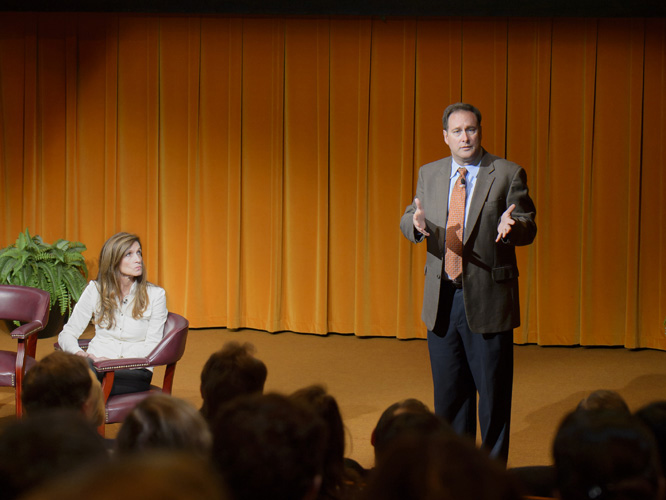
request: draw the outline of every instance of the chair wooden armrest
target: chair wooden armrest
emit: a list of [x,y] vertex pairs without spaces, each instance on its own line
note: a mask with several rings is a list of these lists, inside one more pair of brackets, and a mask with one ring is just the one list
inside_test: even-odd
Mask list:
[[144,358],[131,358],[109,359],[96,361],[92,364],[98,372],[107,372],[122,369],[144,368],[152,366],[147,358],[143,357]]
[[37,333],[43,329],[45,325],[40,321],[31,321],[31,322],[23,324],[18,327],[10,332],[10,336],[14,339],[25,339],[29,336]]

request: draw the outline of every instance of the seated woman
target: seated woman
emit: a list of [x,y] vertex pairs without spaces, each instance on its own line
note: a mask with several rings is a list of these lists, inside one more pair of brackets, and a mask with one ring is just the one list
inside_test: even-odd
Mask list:
[[[120,232],[108,239],[101,250],[97,280],[89,283],[73,310],[70,319],[59,335],[58,342],[64,351],[88,358],[90,363],[106,359],[146,357],[162,339],[167,314],[165,290],[146,281],[140,240],[136,235]],[[116,370],[111,395],[149,390],[153,372],[145,368],[124,370]],[[92,319],[95,326],[95,335],[91,341],[87,351],[81,349],[77,341]]]

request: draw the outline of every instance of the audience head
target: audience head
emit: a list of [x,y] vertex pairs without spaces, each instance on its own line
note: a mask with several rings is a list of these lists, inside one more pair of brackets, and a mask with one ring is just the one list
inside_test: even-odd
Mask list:
[[636,418],[622,412],[603,410],[577,410],[565,417],[558,430],[553,445],[553,454],[556,471],[556,487],[562,500],[612,500],[619,499],[648,500],[656,499],[660,493],[662,480],[653,436]]
[[108,453],[103,439],[97,432],[95,427],[78,412],[71,410],[54,410],[40,412],[16,421],[5,428],[0,436],[0,498],[15,498],[38,486],[56,478],[71,474],[92,463],[105,462],[108,458]]
[[21,397],[26,414],[31,415],[50,410],[59,409],[69,409],[80,412],[96,426],[103,424],[105,414],[103,393],[99,381],[90,368],[85,358],[61,351],[55,351],[42,359],[30,370],[26,373]]
[[310,406],[326,425],[328,432],[325,449],[323,475],[321,487],[321,493],[326,494],[326,498],[337,498],[345,487],[345,464],[344,460],[345,448],[345,430],[342,417],[337,402],[334,397],[327,393],[325,388],[319,385],[313,385],[301,389],[293,393],[290,397],[293,401]]
[[626,402],[618,392],[610,390],[596,390],[591,393],[585,398],[582,399],[578,405],[578,409],[589,410],[613,410],[623,412],[629,415],[630,411]]
[[410,434],[428,435],[441,432],[452,432],[449,425],[440,417],[432,413],[425,404],[416,399],[407,399],[390,405],[381,415],[371,437],[371,443],[375,450],[375,460],[377,461],[390,444],[399,436]]
[[167,450],[189,452],[208,458],[212,444],[212,437],[206,422],[197,410],[186,401],[161,393],[156,393],[150,395],[138,404],[124,420],[116,438],[116,446],[119,453],[124,454],[142,452],[152,450]]
[[229,498],[207,460],[190,455],[171,452],[148,452],[112,461],[104,466],[92,466],[72,475],[66,475],[32,493],[24,500],[54,500],[75,499],[98,500],[187,500],[191,499],[204,500],[225,500]]
[[320,486],[326,435],[326,429],[322,420],[309,408],[278,394],[256,395],[238,397],[220,409],[212,424],[214,438],[213,451],[213,462],[219,471],[223,480],[236,500],[250,500],[260,498],[301,500],[315,498]]
[[444,500],[472,499],[477,500],[521,500],[521,495],[516,485],[501,464],[490,459],[486,452],[477,449],[470,440],[451,433],[437,433],[432,435],[410,434],[399,437],[388,448],[372,474],[362,497],[365,500],[429,500],[433,499]]
[[636,417],[651,430],[654,435],[660,460],[662,471],[666,471],[666,401],[656,401],[636,411]]
[[240,344],[234,341],[226,343],[223,348],[212,354],[207,361],[202,370],[200,391],[203,399],[202,415],[210,422],[220,407],[234,398],[239,396],[263,392],[267,374],[266,365],[260,360],[254,357],[254,346],[249,343]]

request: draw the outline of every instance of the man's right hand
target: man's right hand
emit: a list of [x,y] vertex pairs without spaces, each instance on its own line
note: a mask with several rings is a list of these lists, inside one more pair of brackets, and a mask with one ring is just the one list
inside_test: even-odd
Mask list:
[[429,236],[429,234],[426,230],[425,212],[422,208],[420,200],[415,197],[414,202],[416,206],[416,209],[413,215],[413,224],[416,230],[425,236]]

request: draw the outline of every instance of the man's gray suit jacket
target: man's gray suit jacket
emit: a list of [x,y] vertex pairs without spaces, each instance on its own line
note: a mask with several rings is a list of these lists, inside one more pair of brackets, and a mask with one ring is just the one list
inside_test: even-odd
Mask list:
[[[475,333],[494,333],[512,330],[520,324],[518,285],[518,271],[514,247],[530,244],[536,236],[535,207],[528,193],[526,174],[523,168],[512,162],[484,152],[465,224],[463,240],[463,267],[462,278],[465,309],[470,328]],[[426,214],[426,229],[430,236],[426,237],[427,253],[422,318],[429,330],[434,330],[437,319],[447,326],[451,297],[439,297],[442,277],[446,278],[443,265],[452,159],[448,157],[425,165],[420,168],[416,193]],[[413,215],[417,207],[412,203],[406,209],[401,219],[401,231],[411,242],[418,243],[425,237],[413,227]],[[515,222],[506,238],[496,244],[497,228],[502,214],[512,204],[516,204],[512,216]]]

